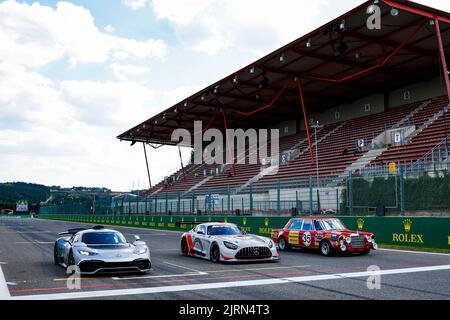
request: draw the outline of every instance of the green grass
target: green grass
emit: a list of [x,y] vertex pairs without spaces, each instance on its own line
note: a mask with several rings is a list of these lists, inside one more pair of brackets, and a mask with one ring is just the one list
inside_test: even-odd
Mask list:
[[446,253],[450,254],[450,249],[433,248],[419,247],[400,246],[396,245],[380,244],[379,245],[380,248],[392,249],[405,250],[416,251],[429,252],[442,253]]

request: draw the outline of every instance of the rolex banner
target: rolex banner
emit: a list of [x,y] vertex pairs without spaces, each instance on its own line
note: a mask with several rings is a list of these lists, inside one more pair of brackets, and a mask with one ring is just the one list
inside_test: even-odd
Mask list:
[[28,212],[28,204],[27,200],[19,200],[16,204],[16,212],[21,212],[19,213]]

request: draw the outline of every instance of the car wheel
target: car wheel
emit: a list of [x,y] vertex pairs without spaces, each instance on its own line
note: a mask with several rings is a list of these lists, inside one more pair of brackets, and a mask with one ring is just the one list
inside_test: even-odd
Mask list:
[[290,249],[291,248],[289,244],[287,243],[285,238],[284,237],[280,237],[278,241],[278,246],[280,251],[285,251]]
[[[73,265],[74,265],[74,261],[73,254],[72,250],[70,250],[68,256],[67,264],[67,268],[68,268]],[[72,271],[73,274],[76,271]]]
[[185,238],[184,237],[181,241],[181,250],[183,255],[186,256],[188,255],[188,247],[187,242]]
[[55,243],[54,250],[54,263],[55,265],[59,265],[60,263],[59,264],[59,259],[57,251],[57,247]]
[[329,242],[325,240],[323,240],[320,244],[320,252],[323,256],[327,256],[331,255],[332,251],[332,250],[331,246]]
[[210,257],[211,261],[216,263],[220,262],[220,250],[217,244],[214,244],[211,249],[211,252]]

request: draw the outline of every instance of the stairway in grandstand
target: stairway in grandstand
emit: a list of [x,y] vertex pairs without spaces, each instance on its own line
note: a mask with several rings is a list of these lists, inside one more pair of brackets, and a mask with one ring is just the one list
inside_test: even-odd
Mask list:
[[337,186],[341,184],[349,174],[350,172],[354,173],[359,171],[363,169],[381,154],[388,149],[386,148],[381,148],[379,149],[372,149],[365,153],[359,158],[348,166],[345,169],[339,176],[332,180],[332,182],[327,186],[332,187]]
[[[251,184],[254,184],[264,177],[276,174],[281,166],[289,166],[292,161],[306,153],[309,153],[309,147],[307,137],[300,143],[295,145],[295,146],[289,150],[292,151],[292,156],[290,160],[285,163],[280,164],[277,168],[270,167],[260,171],[260,172],[238,188],[237,192],[246,188]],[[317,142],[314,141],[312,144],[312,148],[333,134],[343,126],[347,123],[343,122],[335,126],[327,127],[327,130],[323,131],[323,127],[317,131],[318,135],[319,133]]]
[[432,149],[446,137],[450,131],[450,107],[447,96],[441,96],[432,100],[430,104],[419,113],[414,116],[414,122],[417,128],[415,132],[410,137],[410,142],[407,144],[393,146],[383,153],[372,162],[373,165],[385,164],[391,162],[395,162],[398,164],[412,164]]
[[[206,183],[197,189],[204,191],[208,189],[212,190],[217,187],[227,186],[236,187],[240,186],[261,172],[261,164],[257,163],[253,164],[249,164],[249,148],[246,149],[245,164],[235,164],[236,175],[232,176],[229,175],[229,170],[231,170],[231,166],[225,171],[216,175]],[[303,145],[307,145],[306,131],[302,131],[292,135],[281,137],[279,143],[279,147],[280,153],[292,151],[293,146],[300,145],[303,149]],[[266,149],[270,150],[270,144],[269,142]]]
[[402,119],[395,124],[393,125],[391,129],[395,129],[407,124],[412,120],[414,116],[420,112],[427,106],[431,103],[432,100],[431,99],[423,102],[416,108],[407,115]]

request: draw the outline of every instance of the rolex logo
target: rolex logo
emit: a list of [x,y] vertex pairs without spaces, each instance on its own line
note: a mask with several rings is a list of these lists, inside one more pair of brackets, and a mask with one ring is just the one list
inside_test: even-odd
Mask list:
[[243,224],[245,227],[247,223],[247,219],[245,216],[243,219]]
[[269,225],[269,218],[265,218],[264,221],[265,228],[266,227],[270,226]]
[[403,220],[403,223],[405,232],[409,232],[411,230],[412,220],[408,219]]
[[358,230],[362,230],[364,226],[364,219],[360,218],[358,219],[357,219],[356,223],[357,221],[357,224]]

